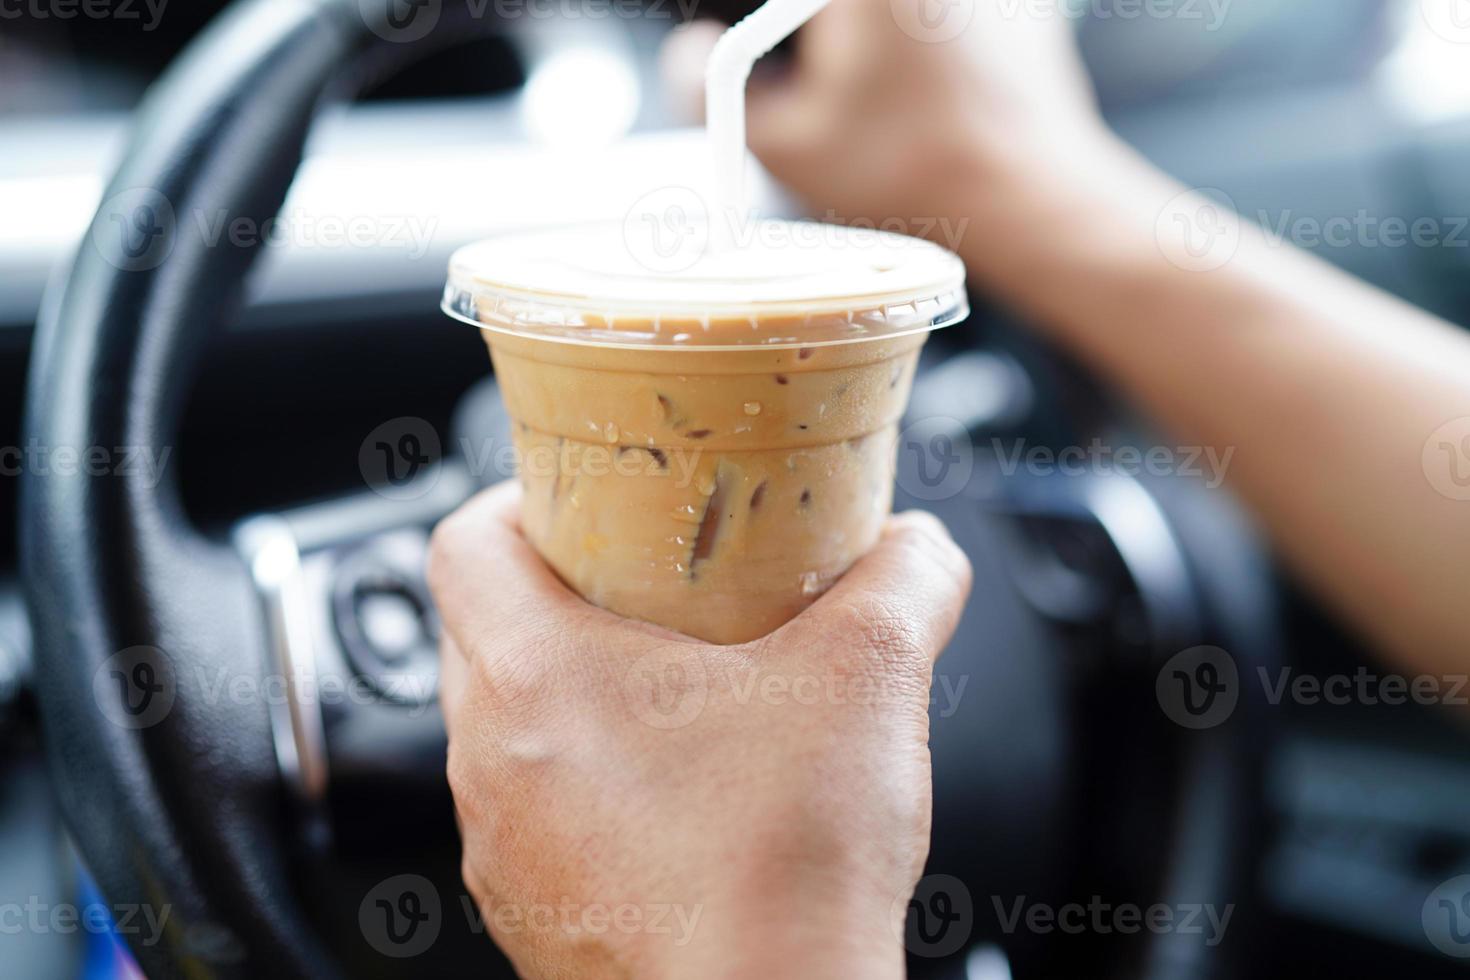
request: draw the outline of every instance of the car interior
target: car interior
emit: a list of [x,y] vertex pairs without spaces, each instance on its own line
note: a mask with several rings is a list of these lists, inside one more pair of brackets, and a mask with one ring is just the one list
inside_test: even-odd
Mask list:
[[[681,183],[702,163],[703,139],[660,90],[659,44],[690,12],[731,21],[756,5],[733,0],[707,5],[525,3],[506,16],[447,0],[433,37],[384,40],[364,28],[328,30],[316,8],[358,9],[338,0],[194,0],[187,4],[112,3],[110,17],[67,16],[62,3],[0,4],[0,441],[0,834],[0,975],[17,977],[512,976],[466,902],[436,701],[438,625],[422,572],[431,527],[480,488],[510,475],[489,450],[509,439],[482,339],[438,309],[450,252],[496,232],[622,216],[643,188]],[[899,457],[897,508],[934,510],[971,557],[976,583],[957,636],[937,667],[932,716],[935,821],[927,881],[962,881],[942,910],[965,921],[956,942],[909,944],[913,978],[1459,976],[1468,964],[1426,935],[1425,896],[1470,868],[1470,736],[1456,707],[1273,697],[1271,684],[1247,684],[1225,721],[1192,729],[1160,710],[1159,667],[1184,650],[1223,648],[1245,676],[1326,678],[1390,672],[1296,585],[1244,511],[1210,474],[1104,467],[1079,475],[1015,465],[1018,450],[1169,445],[1132,407],[973,288],[971,317],[927,344]],[[1175,3],[1173,17],[1120,16],[1115,6],[1075,4],[1082,47],[1110,125],[1189,186],[1218,190],[1248,218],[1452,322],[1470,323],[1470,230],[1470,132],[1470,50],[1436,40],[1421,3],[1396,0],[1225,0]],[[317,676],[322,696],[190,705],[147,738],[100,711],[94,693],[141,624],[149,637],[190,637],[178,691],[270,663]],[[130,271],[107,267],[83,246],[143,185],[166,188],[181,224],[239,212],[277,220],[237,248],[174,254]],[[1087,905],[1098,898],[1231,908],[1229,932],[1018,928],[1013,901]],[[400,874],[427,878],[443,902],[443,924],[432,947],[407,959],[384,954],[362,922],[364,895]],[[1364,214],[1441,221],[1440,238],[1392,247],[1300,233]],[[58,450],[86,444],[122,479],[40,481],[78,462]],[[104,902],[106,927],[68,926],[50,911]],[[172,911],[167,926],[129,928],[119,910],[154,904]],[[756,187],[764,211],[794,213],[791,196],[764,174]],[[965,466],[963,492],[932,494],[937,464]],[[379,455],[382,446],[413,446],[409,473]]]

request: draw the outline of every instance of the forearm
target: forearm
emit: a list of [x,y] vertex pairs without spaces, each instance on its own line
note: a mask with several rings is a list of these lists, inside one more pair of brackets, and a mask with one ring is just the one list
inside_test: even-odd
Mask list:
[[1458,610],[1470,588],[1470,505],[1443,493],[1452,451],[1429,445],[1430,459],[1444,465],[1445,474],[1426,474],[1425,446],[1445,423],[1470,415],[1470,341],[1459,331],[1243,224],[1240,245],[1229,260],[1211,271],[1190,271],[1170,259],[1179,227],[1158,218],[1183,190],[1121,148],[1105,148],[1096,185],[1064,191],[1034,183],[1009,195],[984,194],[985,214],[973,214],[966,257],[988,286],[1114,382],[1180,438],[1232,453],[1229,480],[1261,517],[1282,553],[1323,597],[1383,648],[1418,670],[1461,670],[1470,638]]

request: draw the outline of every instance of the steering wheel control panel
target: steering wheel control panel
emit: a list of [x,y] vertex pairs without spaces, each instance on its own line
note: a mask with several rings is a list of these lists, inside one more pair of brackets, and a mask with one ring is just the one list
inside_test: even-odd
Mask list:
[[243,522],[234,533],[237,547],[247,562],[270,626],[272,667],[284,679],[283,696],[271,703],[273,736],[283,775],[309,810],[325,813],[333,797],[405,777],[432,783],[442,781],[445,736],[437,704],[439,621],[423,575],[432,525],[470,495],[469,476],[446,465],[424,485],[422,494],[395,493],[392,499],[369,492]]

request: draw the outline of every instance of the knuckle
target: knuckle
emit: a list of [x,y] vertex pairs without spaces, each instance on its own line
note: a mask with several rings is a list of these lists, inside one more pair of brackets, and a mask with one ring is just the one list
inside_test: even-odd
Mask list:
[[480,782],[478,771],[466,760],[461,740],[451,740],[449,745],[446,768],[447,780],[455,806],[463,818],[469,819],[476,811],[478,802],[477,794]]
[[905,529],[900,539],[904,547],[913,552],[916,562],[931,565],[939,570],[947,578],[955,582],[965,591],[969,590],[974,573],[968,557],[955,541],[942,521],[928,512],[916,511],[904,515]]
[[921,664],[926,671],[929,665],[922,634],[911,616],[887,601],[871,597],[846,607],[838,628],[847,636],[852,638],[865,663],[888,669],[912,670]]
[[483,902],[484,897],[477,870],[467,851],[460,861],[460,873],[461,879],[471,897],[478,903]]
[[427,552],[425,574],[431,592],[438,594],[451,571],[457,549],[456,544],[463,536],[455,531],[457,523],[457,514],[452,514],[439,522],[432,531]]

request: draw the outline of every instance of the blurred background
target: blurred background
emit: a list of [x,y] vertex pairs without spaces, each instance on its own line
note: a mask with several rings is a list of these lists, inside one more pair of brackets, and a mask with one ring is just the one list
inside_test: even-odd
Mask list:
[[[376,426],[405,417],[426,419],[450,449],[462,400],[489,372],[479,340],[437,313],[447,254],[474,237],[553,220],[621,216],[650,173],[687,174],[701,151],[658,87],[659,43],[689,13],[728,19],[741,12],[737,0],[650,0],[639,8],[528,2],[499,35],[472,42],[390,78],[365,80],[355,101],[328,109],[283,214],[295,215],[252,278],[246,303],[211,350],[176,452],[186,506],[200,525],[223,530],[245,515],[363,493],[358,447]],[[999,475],[983,451],[996,438],[1081,446],[1098,431],[1147,446],[1149,435],[1125,409],[977,294],[975,317],[932,343],[914,411],[959,417],[989,486],[935,506],[998,585],[980,595],[949,663],[975,685],[959,713],[936,719],[936,868],[970,868],[974,919],[962,950],[915,961],[914,976],[1076,976],[1092,960],[1088,939],[1007,935],[988,895],[1089,894],[1063,882],[1097,882],[1156,862],[1144,813],[1149,761],[1119,741],[1135,705],[1153,710],[1152,687],[1116,683],[1147,663],[1171,582],[1151,585],[1120,525]],[[1078,31],[1108,119],[1124,137],[1187,184],[1222,190],[1250,220],[1456,322],[1470,322],[1470,7],[1463,0],[1165,0],[1158,5],[1079,4]],[[1273,706],[1260,789],[1268,827],[1244,876],[1259,954],[1247,974],[1264,977],[1456,976],[1470,966],[1470,934],[1446,947],[1425,930],[1424,896],[1470,869],[1470,742],[1443,706],[1288,703]],[[87,9],[59,0],[0,1],[0,446],[17,446],[31,337],[48,283],[83,237],[145,90],[225,4],[224,0],[116,1]],[[1209,568],[1186,554],[1191,595],[1212,595],[1242,669],[1282,659],[1301,675],[1346,675],[1372,662],[1275,569],[1231,504],[1172,487],[1147,487],[1127,513],[1163,513],[1181,541],[1210,541]],[[0,909],[93,899],[51,801],[27,685],[30,642],[15,583],[15,473],[0,476]],[[0,976],[126,976],[126,961],[105,934],[11,927],[0,913]],[[1434,221],[1434,240],[1393,244],[1375,231],[1386,219]],[[381,629],[433,648],[421,606]],[[326,234],[325,220],[370,220],[365,240],[345,243]],[[1043,669],[1017,666],[1044,648],[1032,633],[1043,628],[1065,655]],[[1085,586],[1104,600],[1068,605],[1063,594]],[[1339,241],[1321,231],[1345,220],[1355,229]],[[780,210],[781,190],[765,182],[760,193]]]

